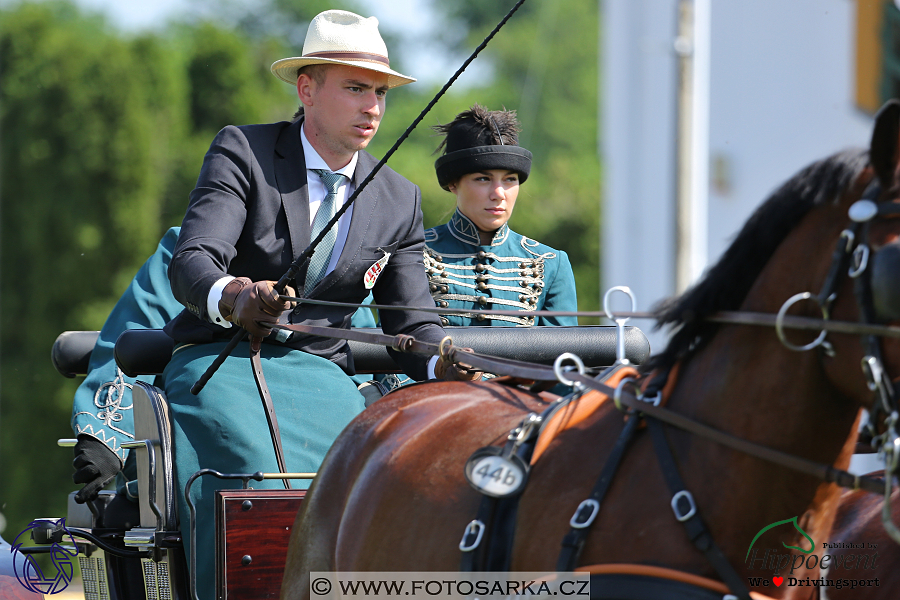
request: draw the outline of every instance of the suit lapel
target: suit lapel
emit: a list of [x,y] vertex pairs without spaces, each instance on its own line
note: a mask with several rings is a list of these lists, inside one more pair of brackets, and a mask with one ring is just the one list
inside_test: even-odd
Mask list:
[[[293,261],[306,249],[310,242],[311,235],[307,178],[305,162],[300,135],[302,118],[283,130],[275,146],[275,176],[288,224]],[[305,266],[298,275],[298,281],[302,281],[305,276]]]

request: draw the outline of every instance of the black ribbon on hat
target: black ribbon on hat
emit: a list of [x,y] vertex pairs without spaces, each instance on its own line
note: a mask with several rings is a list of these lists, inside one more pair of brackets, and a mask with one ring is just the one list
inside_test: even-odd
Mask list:
[[[438,101],[525,1],[519,0],[488,35],[434,97],[360,184],[323,230],[297,258],[291,265],[287,272],[279,279],[275,286],[275,292],[282,294],[290,281],[295,278],[306,261],[310,258],[325,235],[353,203],[362,191]],[[238,331],[191,389],[191,393],[197,395],[234,349],[249,334],[245,329]]]
[[450,184],[456,182],[465,174],[497,169],[513,171],[519,173],[519,184],[524,183],[530,172],[532,153],[527,149],[514,145],[492,145],[467,148],[447,153],[436,160],[435,167],[439,185],[446,190]]

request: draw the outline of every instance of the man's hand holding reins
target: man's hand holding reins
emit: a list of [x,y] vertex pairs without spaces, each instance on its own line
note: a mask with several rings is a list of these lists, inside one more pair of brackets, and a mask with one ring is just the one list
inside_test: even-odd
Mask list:
[[[224,318],[247,330],[251,337],[251,346],[254,351],[258,351],[262,340],[270,334],[280,315],[295,306],[294,302],[281,300],[274,289],[276,282],[267,280],[254,282],[244,276],[234,279],[224,287],[219,304],[219,309]],[[295,296],[294,290],[288,286],[283,293],[288,296]]]
[[[449,358],[442,354],[435,364],[435,378],[447,381],[481,381],[484,372],[475,369],[470,365],[460,362],[454,363]],[[457,351],[473,352],[472,348],[456,348]]]

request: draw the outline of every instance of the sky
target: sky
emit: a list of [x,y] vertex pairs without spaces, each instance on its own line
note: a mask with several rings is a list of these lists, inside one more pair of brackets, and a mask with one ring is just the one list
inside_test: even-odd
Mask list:
[[[100,10],[108,15],[115,24],[127,30],[137,30],[161,24],[171,17],[177,17],[189,4],[189,0],[154,0],[142,2],[135,2],[119,0],[75,0],[79,5]],[[368,5],[382,23],[400,24],[416,32],[420,32],[429,26],[427,0],[361,0]]]
[[[430,52],[426,41],[433,24],[428,0],[361,0],[378,19],[381,27],[395,31],[405,31],[409,33],[408,44],[415,47],[415,52],[403,52],[411,69],[411,75],[424,82],[440,82],[447,79],[458,65],[451,65],[434,51]],[[169,19],[177,18],[188,10],[191,0],[153,0],[140,2],[125,0],[74,0],[82,7],[104,13],[113,24],[124,31],[138,31],[162,26]]]

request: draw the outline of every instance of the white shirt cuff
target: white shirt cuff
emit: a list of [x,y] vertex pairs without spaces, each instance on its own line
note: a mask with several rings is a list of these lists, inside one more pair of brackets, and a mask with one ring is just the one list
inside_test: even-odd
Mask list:
[[225,276],[216,281],[211,288],[207,300],[207,311],[210,321],[225,328],[230,328],[233,324],[223,318],[218,308],[218,303],[221,298],[224,287],[236,277],[230,276]]
[[435,371],[435,367],[438,360],[438,356],[432,356],[429,360],[427,367],[427,378],[430,380],[436,379]]

